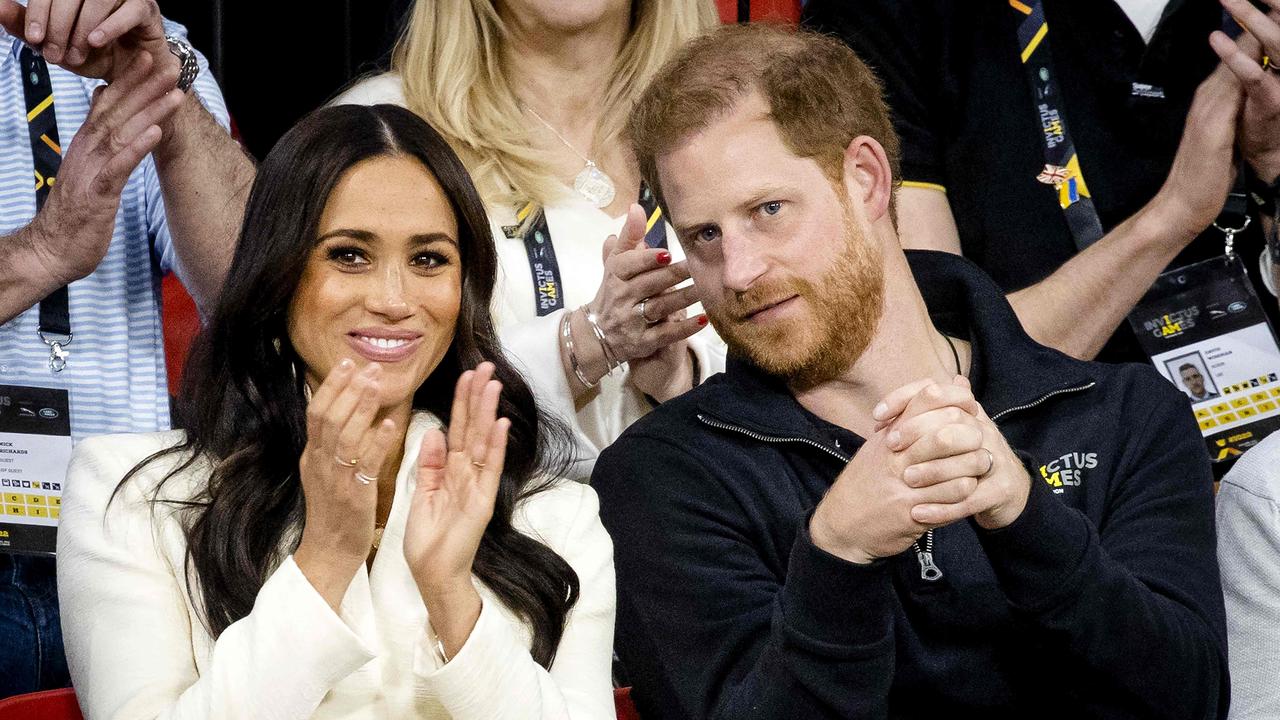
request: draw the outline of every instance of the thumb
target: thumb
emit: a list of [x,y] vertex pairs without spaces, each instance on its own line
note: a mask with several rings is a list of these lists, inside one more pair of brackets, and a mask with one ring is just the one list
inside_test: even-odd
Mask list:
[[24,26],[26,8],[11,0],[0,0],[0,25],[11,35],[20,39],[25,37]]
[[643,248],[647,222],[643,207],[634,202],[629,208],[625,222],[620,235],[621,251]]
[[424,435],[420,449],[417,466],[417,491],[433,491],[441,487],[444,480],[447,450],[445,436],[439,428],[430,428]]

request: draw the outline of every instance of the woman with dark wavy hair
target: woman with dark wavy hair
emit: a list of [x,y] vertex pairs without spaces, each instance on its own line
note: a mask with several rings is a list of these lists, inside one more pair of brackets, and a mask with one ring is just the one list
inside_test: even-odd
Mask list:
[[315,111],[284,137],[259,168],[227,285],[189,359],[179,410],[186,432],[98,437],[79,444],[67,482],[59,536],[59,590],[69,664],[82,708],[89,718],[612,718],[609,672],[614,614],[612,548],[590,487],[561,480],[565,433],[539,413],[529,388],[500,352],[488,310],[497,264],[483,207],[461,163],[440,136],[411,112],[390,106],[342,106]]

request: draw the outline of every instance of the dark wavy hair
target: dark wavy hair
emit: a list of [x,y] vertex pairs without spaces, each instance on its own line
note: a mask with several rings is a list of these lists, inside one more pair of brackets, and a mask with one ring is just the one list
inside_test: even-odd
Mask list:
[[[512,528],[512,512],[519,501],[543,489],[565,469],[570,437],[562,425],[538,411],[531,390],[501,351],[489,311],[498,263],[484,207],[463,165],[440,135],[413,113],[400,107],[344,105],[317,110],[304,118],[280,140],[258,168],[230,272],[205,327],[193,344],[175,413],[186,439],[142,461],[122,480],[121,486],[146,465],[168,455],[184,458],[163,480],[167,481],[204,457],[213,462],[207,482],[192,499],[162,501],[183,506],[188,590],[196,579],[204,623],[214,637],[249,613],[264,582],[298,538],[306,513],[298,465],[307,439],[301,365],[286,331],[286,315],[318,233],[319,220],[333,189],[350,167],[375,156],[401,155],[418,159],[438,179],[458,219],[462,272],[461,309],[455,336],[445,357],[415,393],[412,405],[448,423],[455,384],[462,371],[489,360],[503,385],[499,413],[511,420],[508,451],[493,515],[481,540],[472,570],[479,579],[533,629],[532,658],[550,667],[570,609],[578,599],[579,581],[571,567],[549,547]],[[151,500],[158,504],[161,482]]]

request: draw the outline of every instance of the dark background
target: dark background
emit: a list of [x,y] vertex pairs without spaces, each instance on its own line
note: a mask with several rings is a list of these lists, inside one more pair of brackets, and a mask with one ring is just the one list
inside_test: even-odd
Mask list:
[[401,19],[413,0],[158,0],[163,15],[188,27],[192,44],[208,58],[245,145],[260,160],[288,128],[310,110],[317,108],[356,78],[386,68]]

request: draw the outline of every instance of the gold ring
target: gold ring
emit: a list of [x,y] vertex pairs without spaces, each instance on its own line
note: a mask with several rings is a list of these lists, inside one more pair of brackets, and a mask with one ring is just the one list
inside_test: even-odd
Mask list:
[[351,468],[357,467],[359,464],[359,458],[347,461],[336,455],[335,454],[334,459],[335,463],[341,466]]
[[1280,67],[1277,66],[1277,63],[1273,62],[1269,56],[1264,56],[1261,62],[1261,68],[1275,74],[1280,74]]

